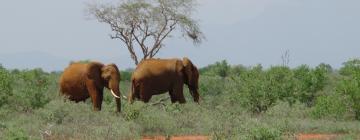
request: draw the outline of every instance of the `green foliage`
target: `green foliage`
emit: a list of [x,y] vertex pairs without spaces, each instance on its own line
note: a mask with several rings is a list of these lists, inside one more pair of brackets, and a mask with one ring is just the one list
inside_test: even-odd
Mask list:
[[315,118],[332,118],[339,119],[343,118],[347,108],[346,104],[346,100],[342,98],[342,96],[338,94],[332,94],[330,95],[326,96],[321,96],[317,98],[316,103],[311,113],[311,115]]
[[272,128],[260,126],[261,127],[258,127],[251,129],[250,134],[249,139],[256,140],[280,140],[281,138],[281,132],[279,130]]
[[3,105],[8,104],[9,100],[9,97],[12,96],[13,77],[11,75],[6,69],[1,67],[1,64],[0,67],[0,109]]
[[217,76],[201,76],[199,82],[199,91],[201,94],[210,95],[214,95],[212,96],[223,94],[223,93],[225,86],[227,80]]
[[347,97],[349,97],[350,101],[350,108],[355,114],[355,119],[360,120],[360,72],[360,60],[358,59],[352,59],[342,64],[344,65],[340,70],[340,74],[344,75],[344,76],[340,82],[337,87],[337,91],[341,94]]
[[326,67],[323,66],[325,65],[320,65],[315,68],[316,69],[311,69],[306,65],[302,65],[294,70],[294,75],[296,80],[296,85],[299,85],[296,87],[296,91],[299,95],[298,96],[299,100],[309,106],[309,107],[313,105],[316,99],[319,95],[319,91],[323,90],[326,84],[327,76],[326,78],[327,71]]
[[330,73],[334,71],[332,67],[331,66],[331,65],[323,63],[321,63],[318,65],[318,69],[319,68],[327,72],[328,73]]
[[49,123],[54,123],[59,124],[63,123],[64,119],[69,115],[69,111],[66,105],[67,105],[67,103],[61,104],[57,104],[56,102],[52,102],[48,104],[43,108],[45,109],[40,109],[39,112],[40,115],[39,115],[42,120],[44,120]]
[[255,113],[260,113],[265,111],[274,105],[275,105],[279,95],[272,92],[270,86],[271,88],[272,84],[270,80],[271,77],[268,76],[267,73],[262,70],[262,66],[258,65],[248,71],[240,76],[237,82],[241,84],[241,86],[238,92],[241,93],[238,98],[239,98],[241,103],[244,107],[249,108],[249,110]]
[[[18,86],[14,91],[14,95],[12,98],[11,106],[17,108],[21,110],[27,110],[34,109],[42,107],[50,101],[50,95],[47,94],[50,82],[50,78],[48,73],[44,72],[40,69],[35,69],[31,70],[25,70],[17,72],[14,72],[17,74],[13,74],[14,79],[16,79],[15,84],[19,85]],[[52,79],[56,81],[58,80],[56,79]]]
[[337,88],[337,91],[341,94],[350,98],[351,110],[354,111],[356,120],[357,119],[360,120],[360,81],[360,72],[358,71],[357,71],[353,73],[352,77],[344,78],[344,79],[340,81],[340,83]]
[[343,67],[339,70],[339,73],[343,75],[348,76],[352,75],[354,72],[359,71],[360,71],[360,59],[350,59],[352,60],[348,60],[348,61],[343,63]]
[[295,91],[294,92],[296,84],[294,79],[293,72],[289,67],[281,66],[274,66],[276,67],[271,67],[267,72],[267,79],[269,80],[270,84],[268,88],[269,88],[269,92],[273,94],[277,94],[279,99],[287,102],[291,105],[295,103],[296,101],[296,96],[294,95]]
[[22,91],[24,97],[22,98],[25,99],[26,99],[26,105],[31,107],[32,108],[37,108],[42,107],[51,100],[45,95],[43,94],[47,91],[48,87],[49,80],[48,78],[48,74],[44,72],[40,69],[33,69],[35,70],[26,71],[22,72],[21,78],[23,79],[25,83],[24,87],[25,87]]
[[123,115],[124,119],[128,121],[137,119],[140,115],[140,112],[144,110],[142,110],[145,106],[145,104],[139,102],[135,102],[135,103],[132,104],[134,105],[128,105],[125,107],[124,107],[123,111]]
[[12,127],[8,129],[6,129],[6,130],[4,139],[15,140],[28,140],[29,138],[29,137],[25,132],[25,131],[20,128]]
[[200,69],[200,73],[202,73],[210,75],[216,75],[221,77],[224,78],[228,76],[229,76],[230,70],[230,66],[227,62],[226,60],[222,60],[221,62],[217,62],[214,64],[208,66],[204,68]]
[[131,79],[132,71],[134,70],[129,69],[128,70],[122,71],[120,73],[121,77],[121,81],[130,81]]

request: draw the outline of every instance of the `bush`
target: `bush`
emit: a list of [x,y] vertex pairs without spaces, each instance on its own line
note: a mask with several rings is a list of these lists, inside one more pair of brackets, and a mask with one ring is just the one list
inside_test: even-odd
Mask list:
[[230,66],[227,62],[226,60],[222,60],[221,62],[216,62],[215,64],[209,65],[207,67],[200,69],[200,72],[201,74],[216,75],[221,77],[224,78],[228,76],[229,76],[231,66],[230,68]]
[[343,66],[339,71],[340,74],[345,76],[349,76],[353,75],[353,73],[360,70],[360,59],[351,59],[353,60],[348,60],[348,61],[343,63]]
[[13,79],[9,72],[5,69],[1,67],[1,64],[0,67],[0,109],[3,105],[8,104],[9,98],[12,94]]
[[265,111],[274,105],[278,98],[278,94],[272,92],[270,87],[271,87],[272,82],[268,79],[271,78],[267,76],[267,73],[262,70],[262,66],[258,65],[253,68],[240,76],[237,80],[237,82],[242,86],[239,86],[239,90],[236,92],[241,94],[237,97],[234,98],[238,98],[242,105],[247,108],[251,111],[255,113],[260,113]]
[[281,132],[279,130],[272,128],[265,127],[261,126],[262,127],[258,127],[251,129],[250,134],[251,135],[247,137],[250,139],[255,140],[280,140],[281,138]]
[[358,120],[360,120],[360,82],[360,72],[357,74],[353,76],[355,77],[351,78],[344,78],[339,84],[337,88],[337,91],[341,94],[350,98],[350,105],[352,112],[353,110],[355,114],[355,118]]
[[123,110],[123,115],[124,119],[128,121],[137,119],[140,115],[140,112],[147,106],[144,103],[140,102],[134,102],[134,103],[130,105],[126,105]]
[[205,95],[209,95],[214,96],[224,94],[225,86],[227,80],[222,78],[218,76],[201,76],[199,82],[199,90],[200,94]]
[[13,105],[19,106],[23,109],[25,110],[34,109],[42,107],[50,101],[50,98],[47,92],[49,85],[49,77],[48,73],[43,72],[41,69],[35,69],[31,70],[26,70],[22,71],[19,75],[16,75],[16,79],[20,79],[19,80],[17,84],[21,85],[21,89],[17,89],[17,93],[15,95],[14,99],[15,104]]
[[267,72],[267,79],[269,80],[270,84],[268,88],[269,88],[269,92],[273,94],[277,94],[279,99],[284,101],[288,102],[290,106],[296,102],[296,96],[293,94],[295,93],[294,88],[296,86],[294,81],[293,74],[293,73],[290,68],[283,66],[278,66],[274,67],[271,67]]
[[25,131],[20,128],[11,127],[11,128],[5,130],[5,135],[4,139],[15,140],[28,140],[29,138],[29,137],[25,132]]
[[316,99],[319,95],[319,91],[323,90],[326,84],[327,76],[326,78],[327,70],[325,66],[321,65],[317,66],[315,69],[311,69],[306,65],[302,65],[294,70],[294,74],[296,81],[297,88],[295,89],[298,94],[299,101],[306,104],[310,108],[314,103]]
[[328,117],[332,118],[339,119],[343,118],[346,111],[346,103],[345,105],[346,100],[338,94],[331,94],[333,95],[325,96],[321,96],[317,98],[316,103],[311,113],[311,115],[315,118],[324,118]]
[[341,94],[350,98],[350,105],[351,109],[355,114],[355,119],[360,120],[360,72],[360,60],[358,59],[354,59],[348,61],[343,64],[344,66],[340,69],[340,73],[344,76],[340,82],[337,87],[337,92]]

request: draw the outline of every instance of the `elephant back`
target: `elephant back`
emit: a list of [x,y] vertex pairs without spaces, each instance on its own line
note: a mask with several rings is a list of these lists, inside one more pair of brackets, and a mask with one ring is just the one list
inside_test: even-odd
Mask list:
[[138,79],[152,76],[156,76],[166,74],[172,73],[176,72],[177,68],[177,62],[180,60],[176,59],[147,59],[149,60],[145,60],[141,61],[136,68],[133,73],[132,78],[134,79]]

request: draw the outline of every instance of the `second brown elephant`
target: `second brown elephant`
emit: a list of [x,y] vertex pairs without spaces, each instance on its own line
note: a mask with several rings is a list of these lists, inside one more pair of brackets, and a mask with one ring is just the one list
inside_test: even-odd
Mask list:
[[133,73],[131,79],[132,83],[132,87],[131,92],[128,98],[131,104],[135,99],[139,99],[142,101],[147,102],[151,99],[152,95],[163,94],[161,93],[169,92],[170,97],[172,103],[176,102],[185,103],[186,101],[184,97],[183,90],[184,83],[188,86],[190,92],[195,102],[199,102],[198,82],[199,78],[199,74],[198,70],[188,58],[183,58],[183,60],[177,59],[149,59],[141,61]]
[[73,63],[68,66],[64,71],[60,79],[60,90],[61,94],[67,96],[70,100],[78,102],[80,101],[84,101],[88,98],[91,97],[93,105],[95,111],[101,110],[101,106],[103,98],[103,91],[104,87],[108,88],[112,94],[115,98],[117,110],[119,112],[121,111],[120,96],[121,94],[119,89],[120,75],[119,71],[116,65],[114,64],[105,65],[97,62],[91,62],[86,64],[82,63]]

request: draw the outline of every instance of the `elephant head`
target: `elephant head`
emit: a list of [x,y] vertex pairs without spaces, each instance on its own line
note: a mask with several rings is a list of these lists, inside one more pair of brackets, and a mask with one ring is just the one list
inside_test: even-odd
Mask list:
[[115,64],[112,64],[106,65],[94,63],[90,63],[89,65],[88,72],[88,76],[89,78],[94,80],[97,84],[96,85],[102,89],[104,87],[108,88],[112,94],[115,98],[117,106],[117,111],[121,112],[120,100],[120,96],[121,94],[119,88],[120,77],[120,73],[119,70]]
[[184,77],[184,81],[187,86],[188,86],[190,94],[191,94],[195,102],[199,102],[199,95],[198,88],[199,74],[198,69],[192,63],[188,58],[184,57],[182,62],[183,64],[184,70],[183,68]]

